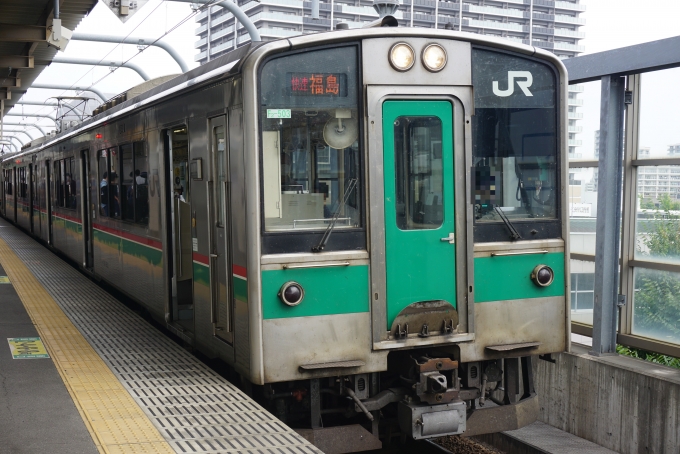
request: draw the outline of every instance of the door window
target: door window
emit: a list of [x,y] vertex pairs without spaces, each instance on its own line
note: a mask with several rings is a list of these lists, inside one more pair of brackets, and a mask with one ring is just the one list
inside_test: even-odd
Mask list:
[[415,116],[400,116],[394,121],[395,155],[396,221],[400,230],[410,230],[437,229],[443,224],[442,128],[441,120],[437,117]]
[[217,225],[220,227],[224,227],[226,215],[225,208],[225,189],[227,167],[226,160],[226,147],[224,130],[224,126],[218,126],[214,128],[214,140],[216,165],[217,195],[217,206],[218,212]]

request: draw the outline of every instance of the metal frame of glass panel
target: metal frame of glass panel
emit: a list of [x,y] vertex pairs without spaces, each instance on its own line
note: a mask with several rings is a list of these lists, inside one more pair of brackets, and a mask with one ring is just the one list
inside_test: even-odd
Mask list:
[[[578,57],[565,61],[570,77],[570,85],[617,75],[626,75],[625,135],[624,140],[623,171],[623,192],[621,225],[620,286],[620,293],[626,296],[627,303],[618,312],[619,316],[616,343],[680,358],[680,343],[670,342],[634,334],[635,288],[635,273],[645,270],[680,273],[680,261],[676,264],[658,260],[653,257],[646,258],[636,257],[636,233],[638,186],[638,168],[644,166],[659,166],[680,165],[680,157],[656,158],[644,158],[638,156],[640,130],[641,73],[680,67],[680,56],[675,56],[674,61],[668,61],[668,52],[659,52],[659,48],[671,46],[680,50],[680,37],[676,37],[631,47],[609,51],[582,57]],[[595,160],[570,161],[569,168],[599,168],[599,162]],[[593,336],[593,327],[578,323],[572,323],[572,333]],[[574,260],[596,262],[596,256],[582,253],[571,253],[570,257]],[[626,62],[627,68],[621,67],[621,62]],[[645,52],[637,53],[642,46]]]

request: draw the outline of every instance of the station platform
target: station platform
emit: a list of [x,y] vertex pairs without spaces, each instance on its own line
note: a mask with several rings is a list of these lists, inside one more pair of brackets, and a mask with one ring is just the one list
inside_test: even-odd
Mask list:
[[3,344],[0,355],[0,453],[59,453],[317,453],[321,452],[234,386],[39,243],[0,218],[0,337]]

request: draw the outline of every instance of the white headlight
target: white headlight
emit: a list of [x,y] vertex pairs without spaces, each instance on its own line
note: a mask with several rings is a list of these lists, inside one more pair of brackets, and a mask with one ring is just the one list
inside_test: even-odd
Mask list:
[[447,56],[446,52],[443,47],[437,44],[430,44],[423,49],[422,60],[424,65],[429,71],[433,72],[437,72],[442,70],[445,66],[447,62]]
[[390,64],[398,71],[407,71],[413,66],[415,59],[415,52],[411,46],[402,42],[393,45],[390,50],[389,57]]

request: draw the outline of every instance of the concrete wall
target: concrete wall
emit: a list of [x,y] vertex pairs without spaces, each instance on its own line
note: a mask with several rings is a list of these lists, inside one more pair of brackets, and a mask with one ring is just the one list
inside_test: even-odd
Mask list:
[[574,345],[571,353],[556,355],[556,364],[536,359],[534,363],[536,387],[541,400],[541,421],[612,450],[625,454],[640,453],[680,453],[680,370],[675,369],[632,358],[620,356],[595,357],[588,354],[586,348]]

